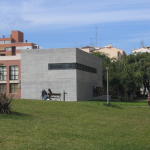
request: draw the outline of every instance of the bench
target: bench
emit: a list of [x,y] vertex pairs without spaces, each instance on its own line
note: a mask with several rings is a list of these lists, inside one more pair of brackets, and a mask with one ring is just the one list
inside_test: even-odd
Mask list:
[[49,99],[55,98],[53,99],[57,100],[55,99],[60,99],[61,102],[61,93],[50,93],[52,94],[47,94],[49,95]]

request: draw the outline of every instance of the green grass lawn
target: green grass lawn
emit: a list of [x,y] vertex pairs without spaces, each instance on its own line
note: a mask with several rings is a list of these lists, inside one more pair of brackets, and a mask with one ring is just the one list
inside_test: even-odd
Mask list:
[[150,150],[150,108],[146,106],[148,106],[146,101],[136,102],[112,102],[112,104],[116,104],[121,106],[121,109],[113,107],[103,106],[103,102],[96,101],[76,102],[59,102],[51,101],[29,100],[14,100],[13,105],[13,115],[0,115],[0,150],[68,150],[84,149],[95,150],[107,149],[112,150]]

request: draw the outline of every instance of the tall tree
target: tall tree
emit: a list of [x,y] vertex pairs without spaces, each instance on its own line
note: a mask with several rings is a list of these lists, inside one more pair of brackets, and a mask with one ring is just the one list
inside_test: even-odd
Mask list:
[[110,59],[107,54],[100,53],[96,52],[98,53],[91,53],[101,58],[102,58],[103,74],[103,90],[106,91],[107,84],[106,83],[107,81],[106,76],[107,78],[106,72],[106,68],[104,67],[109,67],[109,86],[110,94],[117,94],[119,99],[120,98],[123,97],[124,94],[124,98],[127,102],[129,99],[133,99],[133,95],[135,95],[135,93],[140,92],[140,89],[143,84],[144,88],[144,96],[147,87],[149,90],[150,69],[150,53],[143,53],[131,54],[127,56],[123,56],[122,59],[117,59],[119,60],[114,59]]

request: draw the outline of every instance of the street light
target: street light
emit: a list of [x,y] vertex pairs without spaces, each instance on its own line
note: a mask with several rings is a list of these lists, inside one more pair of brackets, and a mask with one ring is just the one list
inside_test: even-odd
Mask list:
[[108,80],[108,71],[109,67],[106,67],[107,73],[107,104],[109,104],[109,93]]

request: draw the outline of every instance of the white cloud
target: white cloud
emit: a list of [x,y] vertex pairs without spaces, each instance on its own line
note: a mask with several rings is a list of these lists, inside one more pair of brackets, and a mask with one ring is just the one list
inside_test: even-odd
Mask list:
[[9,27],[14,28],[16,28],[20,26],[25,26],[30,24],[31,22],[31,21],[23,19],[22,17],[18,16],[14,15],[16,16],[12,15],[1,15],[0,18],[0,29],[7,28],[11,28]]
[[66,3],[64,4],[69,3],[73,2],[71,1],[73,0],[64,0],[63,2],[63,0],[59,3]]
[[112,1],[108,0],[101,2],[98,0],[75,0],[77,1],[69,0],[30,0],[23,1],[15,0],[13,1],[7,0],[4,2],[0,2],[1,8],[0,13],[1,15],[0,20],[0,24],[6,27],[10,25],[17,26],[26,24],[34,26],[34,27],[54,25],[63,26],[72,26],[70,27],[79,26],[101,23],[121,22],[130,21],[141,21],[150,20],[150,9],[145,6],[150,4],[149,0],[124,0],[120,1],[116,0]]
[[26,15],[24,15],[25,18],[33,21],[34,26],[39,25],[53,25],[57,24],[62,25],[80,25],[98,23],[122,22],[125,21],[140,21],[149,20],[150,18],[148,11],[150,11],[145,9],[140,11],[138,10],[127,10],[106,12],[88,13],[58,13],[60,12],[54,13],[50,13],[44,14],[46,13],[31,14],[30,16]]

